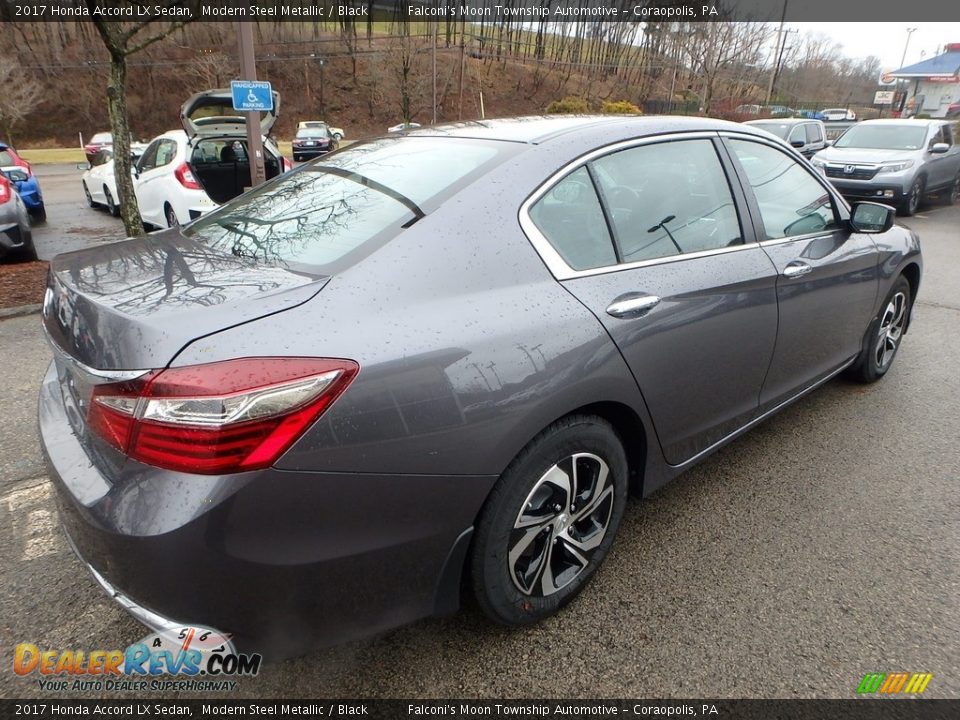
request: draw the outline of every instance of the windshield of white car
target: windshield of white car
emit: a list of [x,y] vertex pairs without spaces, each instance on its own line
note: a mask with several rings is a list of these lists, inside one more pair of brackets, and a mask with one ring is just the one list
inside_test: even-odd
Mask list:
[[109,133],[97,133],[92,136],[91,141],[92,144],[107,144],[112,143],[112,135]]
[[892,150],[915,150],[923,147],[927,126],[912,126],[900,124],[887,124],[868,125],[864,124],[852,127],[839,137],[833,146],[837,148],[889,149]]
[[519,144],[456,138],[385,138],[360,144],[285,174],[241,196],[185,227],[184,234],[216,250],[313,274],[331,275],[349,266],[398,235],[434,209],[447,198],[519,150]]
[[750,123],[754,126],[771,133],[782,139],[787,139],[789,133],[793,126],[794,125],[783,123],[764,122],[760,123]]

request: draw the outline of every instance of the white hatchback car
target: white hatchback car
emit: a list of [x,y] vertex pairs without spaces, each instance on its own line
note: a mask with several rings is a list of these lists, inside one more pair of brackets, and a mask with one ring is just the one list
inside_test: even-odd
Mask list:
[[[85,168],[82,178],[82,185],[88,205],[92,208],[104,208],[115,217],[119,216],[119,195],[117,191],[112,148],[104,148],[98,154],[102,162],[95,165],[83,164],[77,167]],[[134,163],[140,158],[147,146],[139,143],[133,143],[131,147],[131,153]]]
[[[216,89],[195,94],[183,105],[180,117],[184,130],[170,131],[153,139],[135,166],[134,186],[142,220],[147,225],[160,228],[172,227],[189,222],[239,195],[252,185],[248,158],[245,116],[232,110],[232,98],[230,89]],[[267,136],[276,119],[279,109],[279,94],[274,92],[274,110],[261,115],[266,178],[270,179],[291,168],[291,164]]]

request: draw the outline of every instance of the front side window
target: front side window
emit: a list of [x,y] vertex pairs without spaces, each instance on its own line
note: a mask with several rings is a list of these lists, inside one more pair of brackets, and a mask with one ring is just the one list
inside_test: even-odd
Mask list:
[[807,144],[818,143],[823,139],[819,125],[813,123],[809,123],[804,126],[806,137]]
[[744,170],[757,201],[767,238],[776,239],[832,230],[839,228],[832,199],[828,191],[794,158],[770,146],[750,141],[732,139],[728,142]]
[[140,160],[138,168],[140,172],[151,170],[157,167],[157,157],[158,151],[161,141],[157,140],[150,144],[142,156]]
[[530,217],[541,232],[569,266],[577,271],[613,265],[617,260],[613,244],[608,232],[602,208],[586,167],[581,167],[556,184],[530,208]]
[[790,134],[789,139],[790,143],[798,142],[802,143],[806,143],[806,137],[805,132],[803,126],[797,126],[794,127]]
[[727,179],[712,142],[706,138],[649,144],[619,151],[593,161],[592,166],[609,215],[622,260],[627,263],[734,246],[743,242],[739,220]]

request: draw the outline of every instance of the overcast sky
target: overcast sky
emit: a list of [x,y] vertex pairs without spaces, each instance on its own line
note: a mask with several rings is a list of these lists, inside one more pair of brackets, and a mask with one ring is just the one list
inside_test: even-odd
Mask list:
[[822,22],[800,23],[786,23],[786,29],[796,28],[802,32],[823,33],[843,45],[845,56],[858,58],[874,55],[880,58],[883,68],[898,69],[907,38],[907,27],[917,28],[910,39],[905,65],[909,65],[934,56],[946,43],[960,43],[960,23],[955,22],[933,23],[832,23]]

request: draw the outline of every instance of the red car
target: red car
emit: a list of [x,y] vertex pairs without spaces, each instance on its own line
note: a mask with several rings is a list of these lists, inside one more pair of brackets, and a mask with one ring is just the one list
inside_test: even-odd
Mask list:
[[960,118],[960,102],[956,102],[948,106],[947,112],[945,118]]
[[112,134],[108,132],[100,132],[93,135],[89,142],[84,147],[86,158],[89,163],[94,164],[97,155],[105,148],[112,148],[113,144],[112,138]]

